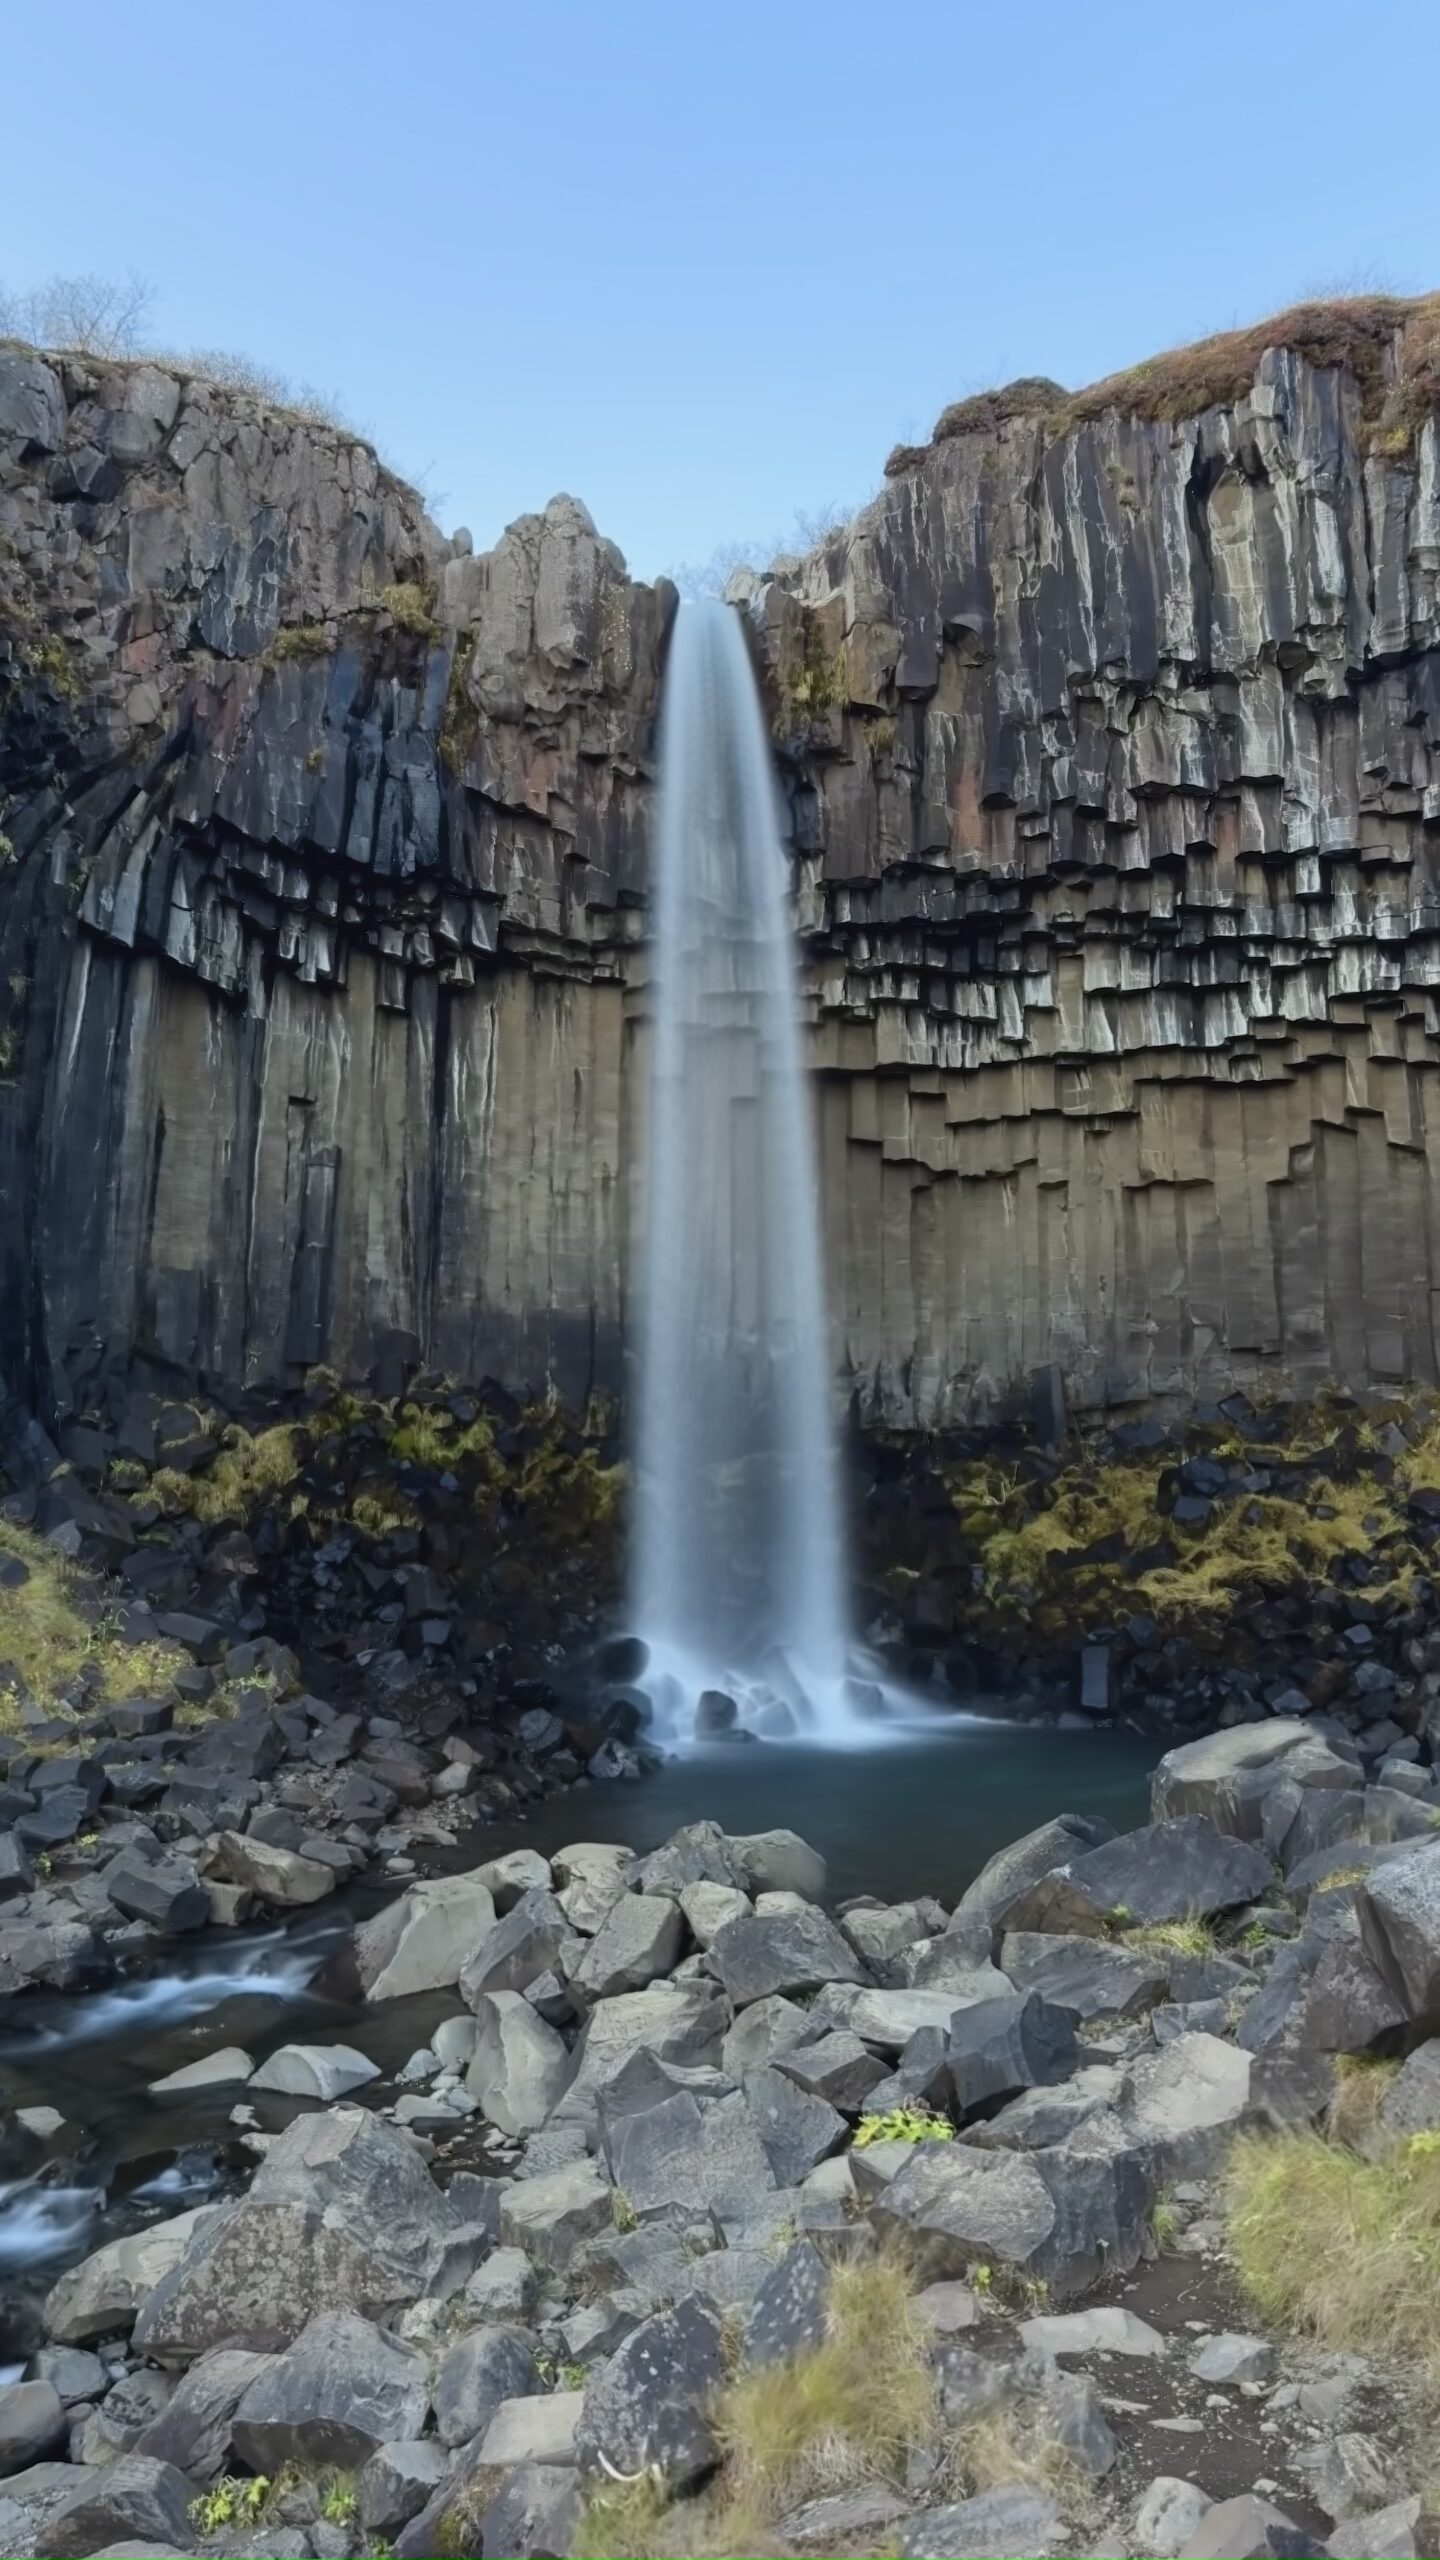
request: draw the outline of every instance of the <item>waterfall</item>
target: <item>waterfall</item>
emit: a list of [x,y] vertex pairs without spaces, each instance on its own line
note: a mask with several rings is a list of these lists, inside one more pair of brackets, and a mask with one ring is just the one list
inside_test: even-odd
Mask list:
[[641,1291],[635,1623],[650,1652],[645,1678],[657,1738],[681,1745],[733,1721],[765,1737],[804,1736],[831,1744],[871,1738],[865,1703],[879,1693],[848,1678],[849,1640],[815,1173],[777,799],[765,724],[739,616],[721,603],[682,604],[672,638],[662,708],[658,842],[653,897],[651,1118]]

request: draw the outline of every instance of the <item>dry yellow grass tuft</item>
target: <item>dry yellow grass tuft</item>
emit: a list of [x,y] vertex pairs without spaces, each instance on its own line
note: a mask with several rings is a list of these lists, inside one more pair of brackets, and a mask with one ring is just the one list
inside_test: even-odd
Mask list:
[[1395,2059],[1366,2055],[1341,2055],[1336,2058],[1336,2082],[1326,2111],[1325,2128],[1330,2139],[1369,2156],[1382,2144],[1380,2110],[1400,2064]]
[[835,2269],[830,2292],[828,2334],[818,2347],[786,2364],[740,2375],[723,2395],[716,2423],[726,2458],[728,2490],[748,2510],[771,2514],[857,2480],[902,2471],[908,2451],[936,2437],[938,2429],[934,2381],[925,2353],[926,2332],[914,2309],[911,2274],[896,2257],[879,2256]]
[[1233,2263],[1256,2307],[1267,2319],[1331,2349],[1412,2362],[1436,2375],[1440,2367],[1440,2140],[1422,2133],[1366,2159],[1339,2141],[1311,2133],[1244,2136],[1232,2152],[1226,2183],[1227,2236]]
[[942,2468],[930,2494],[958,2498],[998,2485],[1034,2485],[1061,2499],[1078,2519],[1087,2511],[1088,2487],[1077,2464],[1058,2439],[1041,2391],[1016,2392],[954,2433],[946,2431],[909,2270],[899,2257],[885,2254],[833,2270],[825,2338],[787,2363],[737,2375],[719,2394],[713,2414],[722,2462],[700,2497],[673,2501],[656,2475],[595,2485],[573,2546],[577,2560],[751,2560],[789,2547],[779,2532],[786,2515],[812,2498],[871,2482],[903,2489],[911,2456],[922,2450],[942,2455]]

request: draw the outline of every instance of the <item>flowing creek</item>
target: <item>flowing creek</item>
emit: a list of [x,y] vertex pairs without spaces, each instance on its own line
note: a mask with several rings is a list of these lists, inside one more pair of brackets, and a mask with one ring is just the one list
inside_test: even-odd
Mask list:
[[[169,1965],[89,1991],[25,1999],[0,2012],[0,2094],[13,2107],[51,2106],[66,2120],[38,2173],[0,2185],[0,2365],[21,2349],[34,2303],[61,2267],[118,2233],[181,2211],[239,2183],[254,2163],[230,2114],[245,2101],[263,2133],[277,2131],[308,2102],[226,2086],[156,2095],[151,2082],[226,2045],[242,2045],[258,2062],[286,2042],[352,2043],[381,2067],[382,2077],[357,2095],[361,2103],[389,2104],[396,2072],[462,2002],[453,1990],[364,2006],[346,1978],[345,1951],[353,1926],[403,1887],[379,1878],[280,1928],[179,1941]],[[832,1900],[868,1893],[893,1900],[932,1890],[952,1900],[995,1849],[1062,1809],[1104,1814],[1120,1826],[1142,1820],[1153,1745],[1128,1734],[969,1721],[864,1758],[779,1746],[733,1747],[669,1762],[642,1784],[585,1788],[552,1799],[526,1820],[475,1832],[427,1872],[471,1866],[523,1844],[547,1853],[580,1838],[623,1842],[644,1853],[686,1822],[711,1818],[733,1832],[789,1825],[827,1857]]]

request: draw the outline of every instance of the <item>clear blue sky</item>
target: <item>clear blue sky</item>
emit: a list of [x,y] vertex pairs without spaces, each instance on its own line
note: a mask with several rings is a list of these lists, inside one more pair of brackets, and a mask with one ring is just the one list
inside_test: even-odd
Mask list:
[[504,0],[242,0],[70,0],[62,12],[12,8],[4,31],[5,142],[0,161],[0,281],[20,289],[55,271],[139,269],[155,283],[154,332],[173,345],[232,346],[338,394],[403,468],[428,471],[445,529],[468,522],[478,546],[561,487],[579,494],[641,575],[785,529],[796,511],[868,496],[895,439],[924,433],[945,401],[1024,371],[1077,384],[1169,345],[1357,276],[1409,290],[1440,284],[1440,29],[1433,0],[1160,0],[1084,7],[1067,0]]

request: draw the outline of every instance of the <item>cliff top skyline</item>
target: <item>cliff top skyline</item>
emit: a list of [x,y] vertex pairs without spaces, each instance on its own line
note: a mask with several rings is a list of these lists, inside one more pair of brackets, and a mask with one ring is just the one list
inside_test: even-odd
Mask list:
[[[1321,0],[1297,49],[1291,25],[1218,0],[1203,23],[1136,15],[1132,43],[1095,42],[1082,17],[1041,0],[997,18],[922,4],[898,53],[854,0],[765,12],[742,0],[716,25],[636,0],[597,14],[554,0],[511,22],[435,0],[410,21],[414,76],[393,77],[394,18],[374,1],[248,13],[243,44],[172,0],[140,0],[118,60],[96,0],[79,0],[64,74],[65,186],[53,184],[54,56],[37,24],[12,31],[7,62],[17,113],[1,182],[5,287],[22,294],[52,273],[137,271],[152,283],[157,344],[233,348],[327,392],[427,494],[446,529],[465,522],[481,548],[556,488],[573,488],[643,577],[737,546],[763,556],[874,492],[888,450],[923,439],[945,405],[1025,374],[1078,386],[1322,291],[1425,287],[1435,262],[1404,263],[1435,230],[1425,192],[1433,82],[1355,82],[1351,22]],[[1399,0],[1386,17],[1389,59],[1425,63],[1427,14]],[[117,134],[148,136],[149,181],[117,180]],[[1305,183],[1340,152],[1365,186]]]

